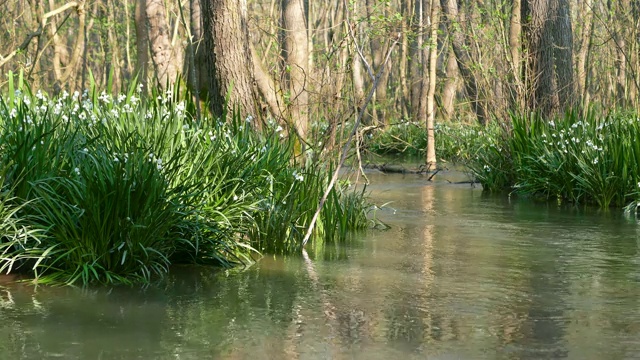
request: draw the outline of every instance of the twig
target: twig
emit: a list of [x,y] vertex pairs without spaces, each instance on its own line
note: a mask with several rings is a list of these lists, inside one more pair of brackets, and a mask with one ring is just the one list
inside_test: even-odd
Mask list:
[[47,19],[74,7],[78,8],[84,4],[84,2],[79,3],[75,1],[72,1],[58,8],[44,14],[37,30],[27,35],[24,41],[14,50],[6,56],[4,57],[0,54],[0,67],[6,63],[17,54],[22,51],[26,50],[28,46],[33,38],[41,36],[43,30],[47,23]]
[[[374,79],[372,87],[367,96],[359,113],[356,121],[347,141],[343,147],[341,157],[338,165],[335,170],[333,175],[324,194],[320,200],[318,207],[312,219],[302,243],[302,247],[304,247],[310,238],[322,208],[329,194],[338,178],[339,172],[344,163],[349,149],[354,136],[364,115],[365,111],[375,92],[382,74],[385,70],[385,67],[391,55],[393,49],[400,39],[400,34],[391,45],[387,53],[386,57]],[[362,53],[359,49],[351,31],[350,34],[353,38],[358,54],[364,62],[364,57]],[[368,72],[372,73],[371,68]],[[350,29],[350,25],[346,27]],[[368,63],[364,63],[369,67]]]

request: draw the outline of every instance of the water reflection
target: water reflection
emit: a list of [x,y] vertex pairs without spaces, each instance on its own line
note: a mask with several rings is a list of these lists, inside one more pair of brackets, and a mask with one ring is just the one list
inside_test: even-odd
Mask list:
[[211,359],[425,359],[602,359],[635,358],[640,352],[640,280],[637,224],[616,215],[581,209],[570,209],[484,195],[478,188],[427,182],[419,176],[371,176],[374,194],[380,204],[392,200],[395,211],[381,212],[392,229],[356,235],[347,245],[318,246],[299,256],[268,256],[247,271],[219,272],[208,268],[176,267],[164,282],[142,291],[125,288],[85,290],[39,287],[0,281],[0,359],[90,359]]

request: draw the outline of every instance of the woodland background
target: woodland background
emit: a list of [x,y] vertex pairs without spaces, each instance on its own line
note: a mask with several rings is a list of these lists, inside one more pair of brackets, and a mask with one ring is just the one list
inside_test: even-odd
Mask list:
[[[181,76],[198,99],[209,99],[214,113],[221,113],[225,97],[248,114],[281,120],[305,138],[315,124],[334,124],[349,118],[361,108],[377,73],[380,77],[363,121],[379,127],[397,121],[424,121],[431,114],[440,121],[453,120],[484,123],[506,117],[511,110],[536,109],[552,114],[568,107],[638,108],[640,99],[640,0],[328,0],[77,0],[0,0],[0,73],[24,71],[32,87],[54,93],[81,91],[89,86],[91,75],[99,88],[116,93],[132,81],[164,89]],[[429,84],[434,86],[432,111],[429,106]]]

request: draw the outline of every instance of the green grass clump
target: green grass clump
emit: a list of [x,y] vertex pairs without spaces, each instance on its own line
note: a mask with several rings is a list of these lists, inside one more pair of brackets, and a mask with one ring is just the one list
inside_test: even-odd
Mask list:
[[[595,204],[601,207],[622,206],[640,197],[640,128],[640,119],[635,115],[627,113],[613,113],[601,116],[592,110],[583,116],[576,111],[569,111],[562,117],[549,121],[537,115],[512,117],[510,130],[488,145],[478,148],[475,159],[470,165],[480,182],[488,189],[514,189],[519,193],[576,203]],[[496,177],[491,174],[501,174]]]
[[[33,96],[25,85],[15,90],[10,80],[9,96],[0,98],[0,228],[4,231],[0,241],[0,270],[7,272],[23,271],[34,276],[41,282],[69,283],[146,283],[168,271],[169,265],[177,263],[216,264],[226,266],[249,262],[257,251],[292,251],[300,249],[300,242],[327,184],[329,170],[319,162],[303,168],[293,165],[293,142],[281,136],[280,128],[268,127],[262,132],[256,131],[251,119],[233,113],[220,119],[197,119],[188,111],[196,106],[185,97],[173,93],[157,94],[145,99],[132,86],[127,93],[114,97],[104,93],[65,94],[52,100],[39,91]],[[367,226],[367,204],[365,194],[339,187],[333,190],[321,215],[315,238],[330,241],[346,237],[347,231]]]
[[[444,123],[437,123],[434,128],[436,145],[436,153],[439,160],[463,164],[467,162],[475,155],[477,147],[488,143],[488,137],[496,137],[500,132],[500,128],[495,123],[485,127],[475,124],[465,124],[457,122],[448,122]],[[417,122],[400,122],[383,129],[379,129],[371,133],[365,144],[368,150],[377,154],[403,155],[424,157],[427,145],[427,132],[424,124]]]

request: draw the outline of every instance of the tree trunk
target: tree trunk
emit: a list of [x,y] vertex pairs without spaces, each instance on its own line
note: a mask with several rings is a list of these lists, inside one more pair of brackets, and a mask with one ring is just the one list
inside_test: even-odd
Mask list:
[[309,57],[308,38],[304,5],[303,0],[282,0],[282,18],[283,38],[282,51],[285,62],[290,99],[289,107],[291,120],[303,146],[308,136],[309,110],[309,96],[308,92],[309,82]]
[[568,0],[525,0],[522,5],[522,19],[527,19],[524,24],[525,38],[529,51],[528,55],[526,76],[532,90],[526,104],[532,109],[536,109],[545,114],[554,114],[572,105],[574,91],[572,62],[572,34]]
[[442,92],[442,112],[445,119],[449,120],[453,116],[454,110],[454,104],[458,88],[458,67],[456,57],[452,50],[449,50],[449,53],[447,57],[446,74],[446,80]]
[[177,79],[178,73],[177,58],[171,43],[171,34],[168,23],[166,19],[166,9],[163,0],[146,0],[145,9],[146,7],[146,23],[148,34],[151,56],[155,69],[155,76],[157,85],[164,89],[167,86],[171,86]]
[[436,74],[438,47],[437,37],[438,31],[438,7],[437,0],[431,0],[430,7],[431,12],[430,13],[429,21],[431,37],[430,36],[429,59],[429,89],[427,99],[427,119],[426,123],[427,129],[427,143],[426,162],[428,170],[435,170],[437,164],[435,144],[435,100],[436,78]]
[[452,47],[458,64],[459,72],[465,85],[465,89],[473,110],[477,117],[479,123],[483,125],[487,124],[487,116],[485,106],[479,99],[476,79],[472,69],[472,59],[468,49],[468,45],[462,28],[463,22],[459,14],[457,0],[441,0],[443,11],[447,21]]
[[587,72],[588,55],[590,52],[592,40],[593,28],[593,17],[592,0],[585,0],[582,5],[582,9],[580,17],[583,21],[580,48],[578,53],[577,68],[577,75],[578,93],[580,97],[581,104],[584,108],[588,108],[588,99],[587,95],[588,91]]
[[[207,67],[209,75],[209,96],[211,110],[215,116],[222,116],[227,110],[235,108],[244,116],[257,115],[255,96],[253,87],[254,79],[248,33],[246,0],[201,0],[202,8],[204,44],[207,56]],[[224,103],[228,92],[228,103]]]
[[522,73],[521,44],[522,29],[521,12],[521,0],[513,0],[510,19],[509,34],[510,59],[512,70],[512,84],[510,85],[512,94],[511,99],[511,103],[517,108],[522,109],[524,106],[525,89],[521,81]]
[[558,91],[559,103],[561,108],[570,107],[574,105],[575,88],[573,62],[573,33],[571,24],[570,7],[569,0],[554,0],[556,8],[554,13],[558,14],[552,18],[552,34],[554,41],[554,63],[557,74],[556,87]]
[[148,33],[146,23],[146,0],[137,0],[136,3],[135,13],[136,37],[136,51],[137,55],[136,74],[138,81],[146,90],[148,77],[149,49],[149,44]]
[[198,98],[206,98],[208,95],[208,88],[209,80],[206,63],[206,54],[203,37],[203,29],[202,8],[200,0],[189,0],[189,23],[191,39],[189,43],[188,56],[190,57],[189,61],[185,61],[185,73],[188,74],[188,83],[192,90],[196,93]]

